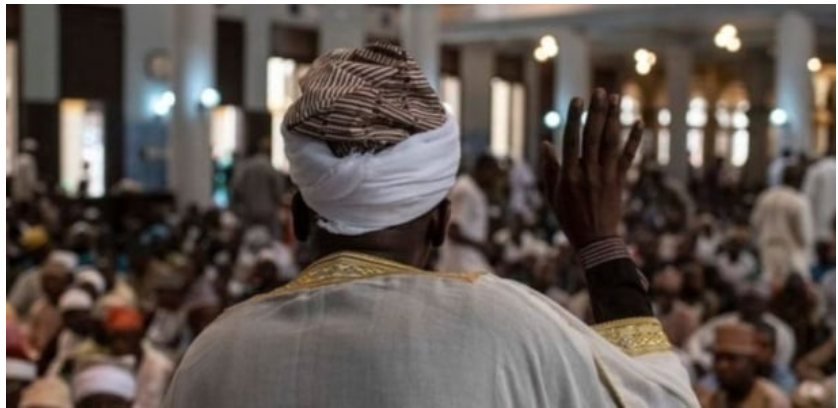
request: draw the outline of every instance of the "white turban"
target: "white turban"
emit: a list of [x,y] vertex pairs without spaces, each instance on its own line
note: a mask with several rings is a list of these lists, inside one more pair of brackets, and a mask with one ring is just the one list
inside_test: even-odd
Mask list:
[[460,161],[460,136],[456,120],[449,116],[441,127],[427,132],[414,134],[399,143],[376,153],[354,153],[344,157],[336,157],[325,142],[308,137],[293,134],[284,127],[285,149],[290,165],[290,175],[305,201],[321,218],[317,224],[331,233],[341,235],[358,235],[402,224],[427,213],[444,199],[455,182]]
[[30,361],[18,358],[13,358],[7,357],[6,362],[6,377],[7,379],[26,381],[33,381],[37,376],[35,364]]
[[78,257],[73,253],[69,251],[59,250],[55,250],[50,253],[47,261],[51,263],[55,263],[62,266],[69,271],[77,267],[78,265]]
[[80,310],[92,310],[94,302],[89,293],[79,288],[71,288],[64,292],[59,299],[58,306],[61,311]]
[[85,283],[91,285],[96,291],[98,295],[104,294],[106,287],[106,282],[104,278],[99,271],[91,268],[84,268],[75,275],[77,282],[81,283]]
[[133,401],[136,396],[136,381],[133,375],[125,368],[110,364],[98,364],[85,369],[77,373],[73,378],[72,385],[74,402],[77,402],[89,396],[100,394],[116,396],[128,401]]

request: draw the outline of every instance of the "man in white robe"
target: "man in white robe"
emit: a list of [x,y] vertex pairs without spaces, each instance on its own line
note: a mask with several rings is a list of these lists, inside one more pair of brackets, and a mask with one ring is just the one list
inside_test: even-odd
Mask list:
[[[551,145],[545,145],[545,180],[551,202],[587,272],[597,326],[589,327],[549,299],[524,286],[486,273],[433,272],[421,270],[432,247],[441,245],[446,236],[449,206],[445,198],[455,180],[459,159],[459,134],[454,120],[447,116],[414,60],[395,45],[377,44],[358,49],[333,51],[319,58],[302,82],[302,97],[290,109],[283,125],[292,178],[301,191],[294,199],[295,232],[317,259],[290,284],[229,309],[195,341],[180,364],[163,405],[170,407],[657,407],[698,406],[687,375],[652,314],[643,282],[617,233],[621,212],[620,197],[628,167],[640,142],[641,126],[634,127],[625,149],[620,148],[619,98],[599,90],[592,100],[585,129],[583,157],[566,153],[560,169]],[[564,152],[576,152],[581,131],[582,102],[576,99],[570,108]]]

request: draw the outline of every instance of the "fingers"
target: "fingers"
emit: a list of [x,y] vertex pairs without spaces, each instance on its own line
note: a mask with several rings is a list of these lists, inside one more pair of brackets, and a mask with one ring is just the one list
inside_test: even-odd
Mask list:
[[608,110],[604,133],[602,136],[599,158],[600,163],[609,174],[613,174],[613,171],[617,169],[620,156],[619,150],[620,142],[621,125],[619,120],[620,110],[620,99],[619,95],[614,94],[608,97]]
[[541,166],[542,176],[545,192],[544,190],[545,196],[551,204],[555,196],[555,192],[557,188],[561,167],[557,159],[554,146],[549,142],[546,141],[542,143]]
[[620,158],[618,170],[620,174],[625,173],[631,166],[642,140],[643,132],[643,127],[642,123],[638,121],[633,125],[629,135],[629,137],[624,147]]
[[595,174],[600,165],[599,158],[601,140],[603,131],[606,125],[606,118],[608,111],[608,101],[606,93],[602,88],[597,88],[593,94],[590,102],[587,119],[584,129],[583,142],[583,151],[582,153],[585,170]]
[[578,171],[579,163],[579,136],[581,129],[581,119],[583,108],[583,101],[579,98],[574,98],[568,108],[567,123],[562,142],[562,165],[565,172],[574,173]]

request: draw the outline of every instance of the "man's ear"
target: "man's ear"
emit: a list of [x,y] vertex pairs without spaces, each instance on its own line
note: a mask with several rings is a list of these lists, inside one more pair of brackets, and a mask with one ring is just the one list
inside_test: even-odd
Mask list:
[[300,193],[296,192],[292,199],[292,204],[291,208],[292,212],[293,227],[295,235],[298,241],[302,242],[306,242],[310,232],[310,227],[312,219],[312,212],[303,199]]
[[450,218],[450,201],[446,198],[437,206],[431,217],[429,231],[429,238],[432,245],[437,248],[443,244],[447,235],[447,231]]

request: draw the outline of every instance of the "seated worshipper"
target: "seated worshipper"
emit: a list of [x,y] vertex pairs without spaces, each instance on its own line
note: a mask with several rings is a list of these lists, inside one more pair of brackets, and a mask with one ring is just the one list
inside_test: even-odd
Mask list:
[[501,230],[494,234],[493,240],[502,250],[502,259],[503,263],[500,268],[501,275],[531,285],[535,282],[535,275],[543,269],[552,257],[557,255],[555,250],[548,244],[536,236],[528,227],[527,223],[522,216],[514,215],[510,221],[508,228]]
[[179,357],[188,338],[186,321],[188,310],[185,304],[185,299],[188,289],[186,279],[170,268],[166,272],[158,275],[153,285],[156,301],[156,306],[147,318],[148,324],[146,335],[150,344],[171,358],[175,360]]
[[137,393],[137,385],[134,376],[124,368],[114,364],[98,363],[80,369],[74,376],[71,383],[74,403],[76,408],[131,408]]
[[750,281],[755,280],[758,272],[758,266],[756,257],[747,249],[749,239],[747,230],[736,227],[732,227],[725,242],[722,246],[720,251],[716,256],[716,268],[720,277],[723,282],[731,287],[735,291],[739,290]]
[[[757,375],[769,381],[786,395],[791,395],[794,391],[797,385],[796,379],[789,366],[774,363],[774,358],[776,339],[776,333],[773,327],[761,321],[757,321],[750,325],[755,329],[755,348],[754,359],[756,366]],[[709,391],[717,391],[719,386],[717,377],[713,372],[701,380],[700,386]]]
[[[18,408],[74,408],[70,388],[61,378],[55,377],[44,377],[36,380],[23,391]],[[13,407],[9,405],[7,400],[7,407]]]
[[32,260],[37,261],[37,263],[19,275],[15,281],[8,295],[9,302],[13,305],[16,311],[24,318],[28,317],[32,308],[37,300],[42,296],[43,292],[40,285],[40,270],[43,266],[38,264],[49,259],[49,254],[43,254],[49,250],[49,234],[43,226],[36,226],[27,228],[23,230],[20,238],[21,247],[29,253]]
[[33,306],[28,325],[29,345],[37,358],[50,342],[57,334],[61,328],[61,313],[58,307],[59,299],[67,288],[71,285],[73,278],[71,274],[73,266],[69,254],[55,250],[39,270],[40,283],[43,293]]
[[833,376],[819,382],[811,381],[807,381],[798,386],[791,398],[793,406],[797,407],[818,408],[832,408],[836,407],[836,386],[835,377]]
[[98,348],[91,338],[95,333],[97,323],[92,316],[93,300],[89,294],[81,288],[74,287],[67,290],[61,297],[59,301],[59,307],[64,328],[59,333],[50,343],[41,356],[39,364],[46,369],[47,375],[58,376],[68,373],[68,363],[72,363],[74,359],[84,355],[94,353]]
[[489,239],[490,208],[488,195],[499,180],[502,172],[495,158],[488,155],[483,155],[477,159],[471,174],[464,174],[458,178],[449,194],[450,206],[450,224],[448,228],[448,237],[439,250],[439,260],[436,269],[442,271],[452,271],[471,272],[475,271],[494,272],[489,262],[489,256],[492,251]]
[[99,297],[103,295],[106,289],[106,281],[100,272],[90,267],[82,267],[75,275],[75,282],[80,288],[88,292],[95,301],[98,301]]
[[[302,97],[290,107],[283,124],[291,178],[301,191],[294,199],[295,234],[308,246],[315,261],[290,284],[226,310],[191,346],[177,370],[164,402],[165,407],[515,407],[698,406],[687,376],[653,316],[642,281],[617,234],[625,175],[642,137],[641,125],[634,126],[625,148],[620,148],[619,98],[598,90],[589,109],[582,157],[576,156],[581,129],[582,102],[575,98],[567,118],[563,165],[559,167],[552,145],[544,144],[544,176],[552,205],[587,270],[597,327],[588,327],[552,301],[523,285],[486,273],[436,272],[422,270],[432,249],[445,241],[449,207],[446,196],[455,182],[460,156],[460,135],[453,117],[448,116],[414,60],[396,45],[376,44],[362,48],[332,51],[317,59],[301,82]],[[631,333],[645,333],[639,343]]]
[[807,353],[796,362],[795,371],[798,377],[802,381],[822,381],[827,377],[835,375],[836,342],[836,337],[834,333],[829,339]]
[[766,379],[759,377],[756,359],[756,331],[751,325],[739,323],[718,326],[715,330],[715,338],[713,350],[714,356],[713,370],[718,381],[718,389],[711,391],[699,387],[698,395],[704,408],[725,408],[729,407],[754,408],[780,408],[791,407],[788,397],[776,386]]
[[124,274],[118,275],[113,261],[110,258],[100,257],[97,263],[97,268],[106,282],[106,289],[104,294],[97,300],[97,310],[104,312],[107,309],[111,307],[137,307],[137,296],[134,290],[128,282]]
[[25,349],[23,335],[14,323],[7,322],[6,341],[7,356],[6,363],[6,407],[17,407],[21,398],[22,392],[37,376],[37,369],[35,363],[31,361]]
[[773,327],[776,332],[776,352],[774,356],[774,364],[789,365],[794,355],[795,349],[795,340],[794,333],[788,325],[776,316],[768,312],[768,299],[770,295],[768,285],[762,282],[756,282],[741,290],[738,300],[738,311],[725,313],[712,318],[703,324],[685,343],[685,348],[697,365],[706,371],[711,367],[712,361],[711,347],[714,343],[715,329],[721,325],[745,322],[763,321]]
[[684,280],[683,272],[671,265],[667,265],[653,275],[651,286],[651,291],[653,295],[653,307],[670,342],[676,347],[681,348],[686,340],[700,325],[700,312],[679,299]]
[[715,218],[710,214],[706,213],[698,216],[698,227],[695,238],[694,254],[695,258],[705,266],[710,266],[716,263],[718,249],[721,245],[722,237],[718,230]]
[[111,355],[127,368],[133,372],[136,377],[137,391],[133,406],[135,408],[154,408],[160,406],[167,386],[174,371],[174,363],[165,355],[144,341],[144,328],[142,316],[138,310],[131,308],[116,308],[109,309],[105,322],[105,326]]

